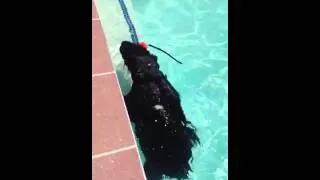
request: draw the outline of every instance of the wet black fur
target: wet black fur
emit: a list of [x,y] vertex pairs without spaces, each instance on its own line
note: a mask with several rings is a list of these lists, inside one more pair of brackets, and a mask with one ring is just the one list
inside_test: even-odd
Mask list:
[[[121,43],[120,51],[125,63],[132,75],[133,83],[131,91],[124,98],[130,118],[136,125],[136,136],[138,137],[141,148],[145,156],[146,160],[144,167],[148,180],[160,180],[163,174],[172,178],[184,179],[187,178],[191,168],[189,163],[192,158],[192,148],[199,143],[199,139],[191,122],[187,120],[182,109],[179,94],[170,83],[167,78],[159,69],[159,65],[157,61],[157,57],[151,54],[145,49],[135,44],[125,41]],[[154,105],[161,105],[163,109],[156,109]]]

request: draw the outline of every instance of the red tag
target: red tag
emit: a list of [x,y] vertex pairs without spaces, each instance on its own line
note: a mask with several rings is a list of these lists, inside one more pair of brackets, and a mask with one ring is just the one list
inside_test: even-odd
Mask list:
[[147,49],[148,47],[148,45],[144,42],[139,42],[139,45],[144,48]]

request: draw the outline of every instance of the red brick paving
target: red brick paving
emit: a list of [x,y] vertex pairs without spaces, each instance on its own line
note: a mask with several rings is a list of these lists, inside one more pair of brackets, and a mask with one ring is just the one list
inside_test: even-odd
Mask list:
[[108,72],[112,71],[112,64],[110,59],[110,55],[108,53],[107,49],[106,40],[103,32],[102,29],[100,20],[93,20],[92,23],[92,70],[93,74],[99,73]]
[[131,129],[130,129],[123,104],[121,100],[122,96],[117,85],[117,80],[114,74],[109,75],[94,77],[92,81],[92,90],[93,94],[92,101],[92,111],[93,127],[94,131],[92,132],[94,137],[93,142],[93,154],[97,154],[101,153],[115,149],[125,147],[130,145],[134,145],[134,141],[132,137]]
[[120,153],[111,155],[109,156],[100,158],[94,161],[92,165],[93,166],[92,175],[92,179],[107,180],[139,180],[143,179],[140,167],[136,165],[132,166],[133,164],[137,164],[140,163],[135,149],[131,149],[131,150],[124,151]]

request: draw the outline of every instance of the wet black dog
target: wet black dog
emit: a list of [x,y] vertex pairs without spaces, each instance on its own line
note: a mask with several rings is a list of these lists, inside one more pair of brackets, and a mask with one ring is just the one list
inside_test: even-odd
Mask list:
[[144,47],[125,41],[121,45],[120,50],[125,64],[131,73],[133,83],[131,91],[124,98],[130,118],[136,125],[135,131],[140,143],[141,148],[145,156],[146,161],[144,167],[148,180],[160,180],[163,174],[172,178],[184,179],[188,178],[188,174],[191,169],[189,162],[192,158],[192,148],[199,143],[199,139],[191,122],[187,120],[182,109],[179,94],[170,83],[167,78],[159,69],[159,65],[157,61],[157,57],[151,54]]

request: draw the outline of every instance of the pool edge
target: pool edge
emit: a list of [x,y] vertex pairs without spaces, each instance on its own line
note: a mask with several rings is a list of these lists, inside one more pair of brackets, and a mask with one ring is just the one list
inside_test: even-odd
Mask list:
[[[104,108],[104,112],[92,114],[93,128],[93,145],[92,162],[93,166],[92,173],[93,171],[92,178],[97,180],[108,175],[108,179],[112,180],[112,177],[116,179],[123,176],[123,173],[119,172],[111,172],[108,174],[104,174],[109,171],[107,170],[121,168],[121,172],[126,168],[125,171],[140,171],[130,174],[138,173],[134,178],[147,180],[146,179],[142,164],[140,160],[137,145],[127,111],[124,102],[123,95],[121,91],[118,77],[116,71],[113,66],[111,61],[112,61],[108,47],[109,45],[105,33],[101,33],[102,31],[101,23],[99,15],[95,8],[95,1],[92,1],[92,9],[93,13],[92,18],[93,27],[93,33],[99,32],[99,34],[92,35],[94,39],[103,39],[105,42],[96,46],[94,44],[97,40],[93,40],[93,48],[99,49],[103,47],[105,52],[101,54],[99,58],[94,58],[94,53],[98,50],[93,50],[93,72],[92,76],[93,82],[93,113],[98,107],[94,104],[98,104],[95,102],[100,100],[96,98],[103,91],[114,92],[110,94],[105,93],[104,96],[113,96],[118,95],[116,104],[119,106],[121,116],[126,119],[126,127],[122,127],[124,132],[119,131],[118,134],[124,134],[131,137],[123,137],[129,141],[121,147],[119,142],[119,147],[107,147],[109,151],[104,151],[105,146],[109,144],[118,144],[108,142],[102,143],[97,134],[98,131],[104,131],[99,126],[110,126],[119,122],[114,120],[111,124],[97,125],[98,121],[99,122],[97,114],[109,114],[115,112],[111,112],[110,108]],[[133,158],[132,161],[135,161],[135,165],[125,161],[129,158]],[[110,87],[100,87],[103,80]],[[127,156],[127,158],[120,160],[119,155]],[[118,140],[115,138],[111,140],[109,137],[104,137],[112,141],[116,141]],[[94,29],[100,28],[100,30],[94,31]],[[110,177],[110,173],[115,173]],[[104,123],[109,120],[105,119]],[[97,88],[103,89],[101,91]],[[95,130],[94,127],[98,127]],[[126,165],[130,164],[130,166]],[[103,166],[107,166],[107,168]],[[104,162],[97,162],[102,161]]]

